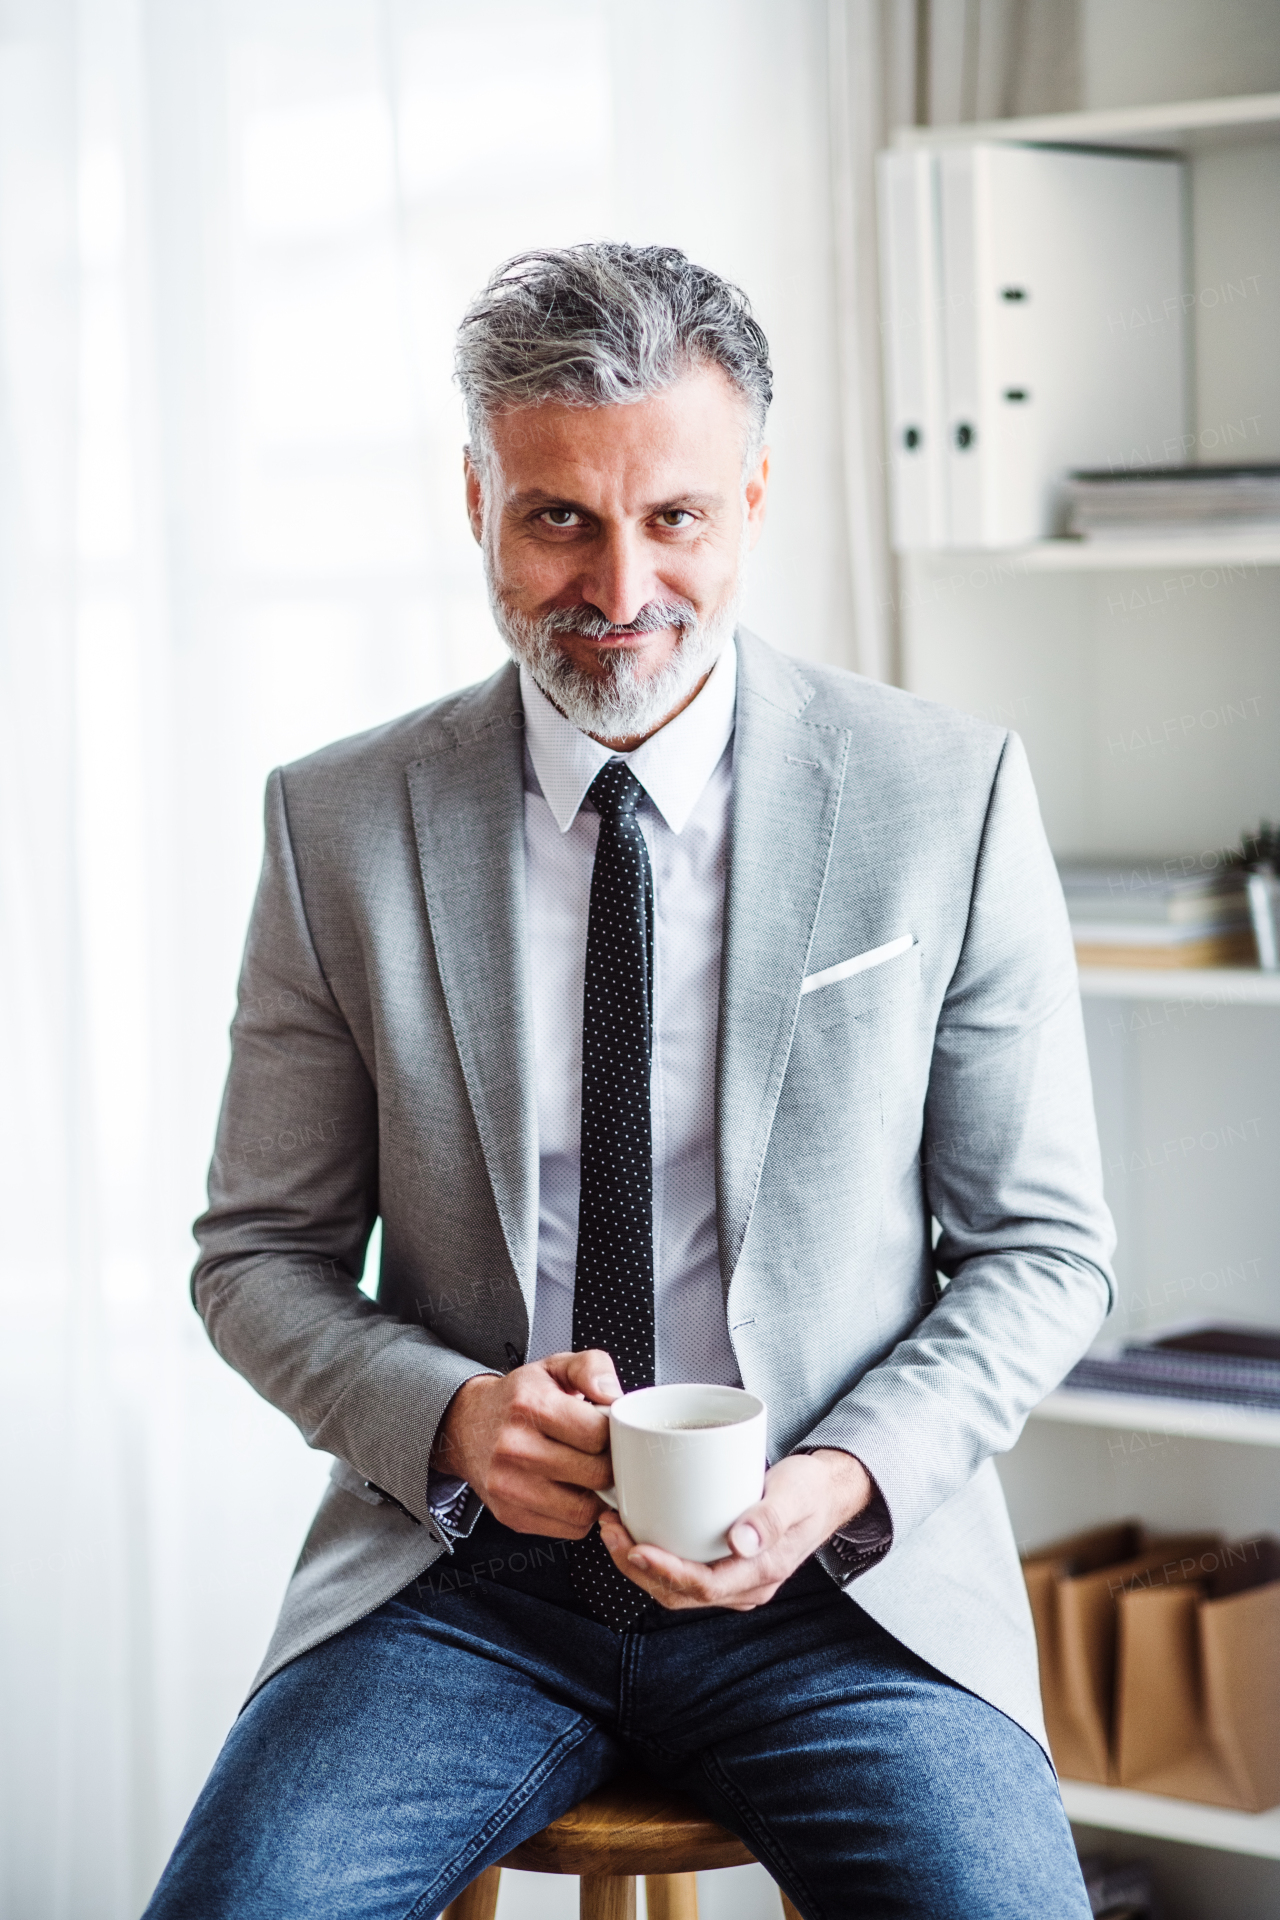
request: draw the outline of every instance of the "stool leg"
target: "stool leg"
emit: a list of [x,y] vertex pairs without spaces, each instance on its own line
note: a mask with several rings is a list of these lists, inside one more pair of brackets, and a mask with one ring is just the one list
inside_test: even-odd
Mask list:
[[697,1878],[695,1873],[646,1875],[646,1897],[648,1920],[698,1920]]
[[486,1869],[447,1906],[440,1920],[494,1920],[498,1900],[501,1870],[499,1866],[495,1865]]
[[636,1881],[634,1876],[583,1875],[580,1880],[580,1920],[636,1920]]

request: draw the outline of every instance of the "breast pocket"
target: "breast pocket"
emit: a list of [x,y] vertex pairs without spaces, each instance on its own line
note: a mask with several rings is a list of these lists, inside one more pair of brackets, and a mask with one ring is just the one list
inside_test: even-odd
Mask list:
[[807,995],[892,962],[908,954],[916,944],[912,935],[907,933],[806,976],[802,982],[802,995]]
[[834,1033],[856,1029],[863,1041],[869,1040],[873,1029],[891,1030],[899,1019],[911,1020],[911,1010],[919,1004],[921,985],[921,947],[908,935],[904,943],[896,941],[809,976],[802,989],[799,1026],[818,1033]]

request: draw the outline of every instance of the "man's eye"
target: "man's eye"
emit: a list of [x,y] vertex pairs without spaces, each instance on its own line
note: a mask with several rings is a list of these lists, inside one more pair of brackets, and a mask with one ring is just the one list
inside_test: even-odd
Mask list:
[[689,510],[681,509],[669,509],[658,515],[660,524],[665,527],[676,528],[692,521],[693,517]]
[[580,524],[580,516],[573,510],[566,507],[556,507],[545,510],[539,517],[547,524],[557,528],[567,528]]

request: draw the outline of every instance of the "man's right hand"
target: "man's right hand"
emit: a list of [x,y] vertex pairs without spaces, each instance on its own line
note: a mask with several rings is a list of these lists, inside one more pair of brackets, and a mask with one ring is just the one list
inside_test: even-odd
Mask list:
[[611,1357],[601,1350],[557,1354],[501,1375],[472,1376],[454,1395],[439,1426],[431,1454],[431,1467],[466,1480],[495,1518],[516,1532],[576,1540],[587,1535],[603,1507],[597,1493],[612,1484],[607,1407],[622,1391]]

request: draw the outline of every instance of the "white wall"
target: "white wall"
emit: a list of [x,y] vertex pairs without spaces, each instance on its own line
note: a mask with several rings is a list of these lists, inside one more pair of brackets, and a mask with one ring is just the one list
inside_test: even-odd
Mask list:
[[609,230],[617,237],[642,243],[671,242],[745,288],[769,337],[775,373],[775,400],[769,425],[773,477],[768,523],[751,569],[743,618],[771,642],[804,657],[851,665],[849,589],[845,572],[827,127],[826,6],[815,0],[700,0],[680,13],[677,54],[647,8],[610,9],[614,71],[626,79],[619,91],[613,135],[614,191]]
[[1138,105],[1280,90],[1280,25],[1274,0],[1082,0],[1082,105],[1091,108]]

